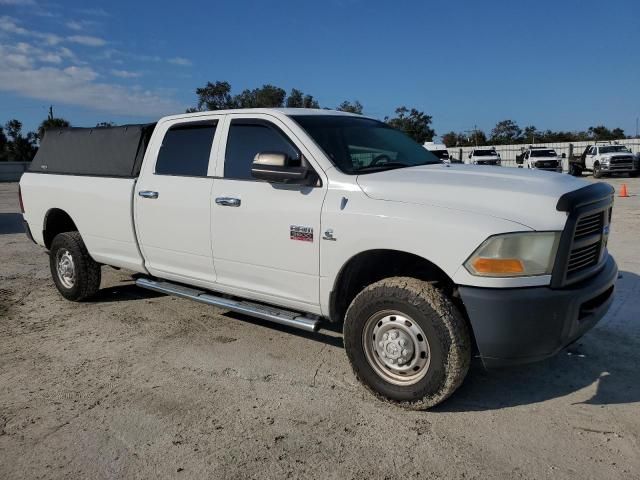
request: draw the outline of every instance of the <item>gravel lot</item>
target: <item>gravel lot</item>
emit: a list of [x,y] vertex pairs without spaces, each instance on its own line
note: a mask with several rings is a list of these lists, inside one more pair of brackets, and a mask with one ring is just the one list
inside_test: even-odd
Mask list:
[[376,400],[356,383],[344,354],[340,334],[332,331],[310,334],[265,324],[207,306],[138,289],[125,272],[104,268],[101,294],[94,301],[77,305],[63,300],[51,283],[46,252],[28,241],[22,232],[15,184],[0,184],[0,478],[391,478],[578,478],[583,479],[640,478],[640,261],[638,240],[640,233],[640,180],[623,178],[607,180],[617,188],[625,181],[632,197],[616,199],[610,245],[621,271],[615,303],[604,320],[568,351],[539,364],[487,373],[476,365],[457,394],[438,409],[427,412],[409,412]]

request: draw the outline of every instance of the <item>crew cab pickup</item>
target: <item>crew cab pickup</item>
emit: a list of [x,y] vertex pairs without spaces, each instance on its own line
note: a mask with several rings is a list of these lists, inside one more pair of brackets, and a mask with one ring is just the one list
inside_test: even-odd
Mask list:
[[501,158],[499,153],[493,148],[484,148],[475,148],[469,153],[467,158],[464,163],[466,164],[483,165],[501,166]]
[[615,173],[627,173],[631,177],[636,177],[640,172],[640,158],[632,153],[626,146],[609,142],[597,142],[595,145],[587,146],[580,157],[570,160],[569,169],[569,173],[575,176],[581,176],[583,171],[589,171],[593,173],[594,178],[598,178]]
[[562,159],[556,152],[554,149],[546,147],[536,147],[532,146],[523,152],[522,156],[518,156],[515,162],[522,166],[531,169],[535,169],[558,172],[562,172]]
[[536,361],[553,355],[585,333],[606,313],[612,301],[618,266],[606,250],[613,198],[611,186],[543,172],[446,164],[404,134],[382,122],[358,115],[322,110],[288,109],[252,109],[190,113],[162,118],[157,124],[94,129],[48,130],[30,170],[20,180],[20,196],[27,233],[48,251],[52,279],[62,296],[75,302],[89,298],[99,290],[103,265],[131,270],[139,286],[313,332],[332,321],[342,325],[345,350],[357,378],[378,396],[411,408],[427,408],[442,402],[462,384],[473,356],[488,367]]

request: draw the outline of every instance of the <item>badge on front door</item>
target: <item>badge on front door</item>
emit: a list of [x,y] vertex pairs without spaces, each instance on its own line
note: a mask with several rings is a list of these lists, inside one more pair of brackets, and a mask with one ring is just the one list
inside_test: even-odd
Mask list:
[[304,226],[290,225],[290,239],[295,240],[309,242],[313,242],[313,228]]

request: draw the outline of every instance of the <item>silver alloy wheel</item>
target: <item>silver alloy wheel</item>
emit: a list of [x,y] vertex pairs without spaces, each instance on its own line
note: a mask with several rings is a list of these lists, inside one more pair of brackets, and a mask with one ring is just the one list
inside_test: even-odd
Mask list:
[[431,355],[428,341],[421,327],[408,316],[399,312],[387,310],[379,312],[369,318],[365,324],[362,338],[365,354],[368,362],[375,372],[386,381],[395,385],[404,386],[415,384],[425,376],[429,368]]
[[57,275],[61,283],[65,288],[70,289],[75,285],[75,267],[72,255],[67,249],[59,249],[56,255]]

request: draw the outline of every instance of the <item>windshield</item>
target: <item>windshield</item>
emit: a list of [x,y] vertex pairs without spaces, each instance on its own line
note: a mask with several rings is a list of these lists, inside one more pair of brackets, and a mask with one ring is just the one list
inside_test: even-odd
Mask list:
[[531,150],[531,157],[557,157],[557,153],[552,149],[548,149],[550,150]]
[[495,150],[474,150],[473,155],[474,156],[497,156],[497,154]]
[[629,149],[625,146],[621,145],[616,145],[612,146],[608,146],[600,147],[600,153],[619,153],[617,152],[631,153]]
[[447,150],[431,150],[429,151],[440,159],[449,159],[449,154]]
[[324,151],[336,167],[344,173],[351,174],[369,173],[389,169],[443,163],[439,158],[403,133],[379,121],[360,117],[329,115],[293,115],[292,117],[313,139]]

